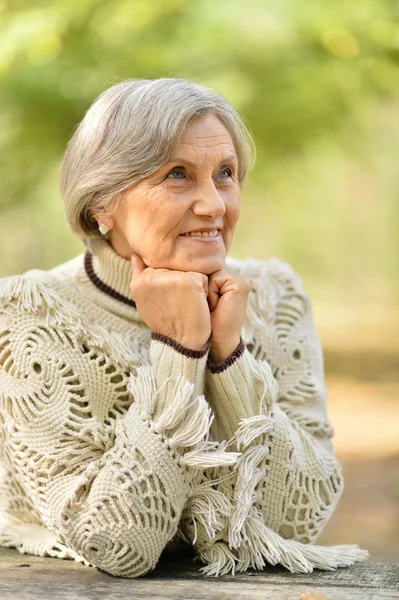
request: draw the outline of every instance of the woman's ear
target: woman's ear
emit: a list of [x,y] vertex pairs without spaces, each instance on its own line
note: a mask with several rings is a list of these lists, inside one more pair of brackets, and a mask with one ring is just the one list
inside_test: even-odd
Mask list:
[[90,210],[89,213],[90,217],[94,220],[98,222],[99,216],[99,215],[96,211],[96,213]]
[[117,194],[107,205],[107,206],[100,211],[89,210],[89,213],[94,220],[97,221],[98,225],[101,225],[102,223],[106,223],[110,230],[115,225],[115,221],[112,215],[114,211],[117,207],[122,198],[121,194]]
[[101,212],[88,211],[90,215],[97,223],[99,227],[102,224],[106,224],[110,231],[114,225],[114,219],[106,214],[105,211]]

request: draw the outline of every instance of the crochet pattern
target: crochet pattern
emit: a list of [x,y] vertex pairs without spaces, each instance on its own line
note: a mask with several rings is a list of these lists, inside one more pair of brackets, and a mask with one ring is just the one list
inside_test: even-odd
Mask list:
[[[140,367],[132,377],[98,349],[89,347],[76,332],[51,325],[49,317],[45,326],[40,315],[12,311],[12,302],[4,311],[0,340],[2,372],[0,392],[2,401],[0,438],[2,447],[1,458],[6,470],[0,494],[9,500],[2,510],[11,514],[15,527],[26,522],[36,525],[25,543],[20,533],[20,551],[37,553],[42,547],[34,545],[36,532],[43,526],[53,533],[58,542],[46,549],[46,555],[79,558],[112,574],[131,577],[140,575],[154,567],[164,546],[175,534],[187,494],[190,477],[186,466],[221,465],[235,461],[237,454],[216,450],[206,441],[211,415],[204,397],[192,397],[194,385],[181,376],[176,376],[167,398],[161,393],[168,379],[157,385],[158,372],[147,366]],[[1,545],[14,546],[15,528],[1,531]],[[159,402],[166,408],[155,421],[152,417]],[[27,500],[18,506],[16,498],[32,498],[34,511]]]
[[264,263],[251,259],[243,263],[230,261],[229,268],[247,277],[253,284],[242,334],[247,346],[235,363],[217,376],[208,376],[206,382],[206,396],[220,421],[211,428],[215,439],[230,438],[227,446],[244,451],[233,468],[213,470],[208,478],[225,477],[219,488],[233,507],[213,533],[202,523],[198,528],[193,520],[183,520],[183,530],[187,540],[194,540],[201,560],[207,564],[202,570],[205,574],[212,575],[263,568],[266,563],[283,565],[292,572],[310,572],[315,568],[329,570],[367,558],[367,552],[353,546],[320,547],[312,545],[333,513],[343,490],[343,479],[340,465],[336,460],[330,438],[334,435],[326,414],[322,350],[314,327],[310,300],[303,290],[300,280],[287,264],[274,258]]
[[[209,344],[195,354],[161,335],[152,335],[133,306],[108,295],[92,282],[84,267],[84,254],[47,272],[36,270],[0,280],[0,543],[25,553],[73,559],[122,577],[137,577],[154,568],[162,551],[181,538],[195,547],[204,574],[216,576],[279,563],[294,572],[310,572],[314,568],[333,569],[367,559],[368,553],[357,546],[322,547],[313,544],[333,512],[343,491],[343,477],[330,440],[334,434],[327,417],[322,352],[313,322],[311,305],[299,278],[288,264],[276,258],[265,261],[227,259],[226,269],[243,275],[252,283],[240,345],[222,365],[213,365],[208,358]],[[129,297],[130,265],[103,241],[94,248],[93,273],[121,296]]]

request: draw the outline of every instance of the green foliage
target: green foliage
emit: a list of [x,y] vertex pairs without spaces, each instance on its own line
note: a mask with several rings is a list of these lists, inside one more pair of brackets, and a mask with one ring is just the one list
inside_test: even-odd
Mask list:
[[133,77],[155,78],[162,76],[183,77],[210,85],[225,95],[244,117],[254,135],[258,152],[257,164],[250,177],[244,197],[242,217],[231,254],[241,257],[252,255],[265,259],[275,254],[292,263],[313,290],[324,297],[344,298],[347,293],[376,302],[388,302],[397,278],[397,255],[392,238],[399,221],[396,158],[399,139],[398,111],[399,93],[399,37],[398,14],[391,0],[337,0],[333,2],[281,0],[103,0],[0,1],[0,208],[2,235],[0,242],[0,273],[22,272],[28,268],[49,268],[83,250],[67,229],[57,185],[59,164],[68,139],[95,97],[114,82]]

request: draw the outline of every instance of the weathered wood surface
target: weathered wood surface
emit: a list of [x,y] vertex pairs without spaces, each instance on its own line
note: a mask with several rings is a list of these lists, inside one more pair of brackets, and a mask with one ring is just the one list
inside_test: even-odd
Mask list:
[[262,571],[250,571],[243,574],[213,578],[203,576],[199,571],[201,564],[193,561],[192,556],[162,556],[155,570],[143,577],[135,579],[117,578],[91,567],[87,567],[74,561],[23,555],[13,549],[0,548],[0,600],[99,600],[145,599],[162,600],[171,599],[202,600],[299,600],[304,593],[323,594],[329,600],[376,600],[399,599],[399,564],[363,562],[350,567],[329,571],[316,570],[309,574],[293,574],[280,566],[271,566]]

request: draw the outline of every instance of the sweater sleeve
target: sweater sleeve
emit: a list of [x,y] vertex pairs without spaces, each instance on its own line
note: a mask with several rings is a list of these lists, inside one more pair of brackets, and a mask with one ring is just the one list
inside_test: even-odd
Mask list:
[[92,565],[116,576],[137,577],[154,568],[164,547],[175,535],[192,480],[204,467],[233,464],[239,455],[218,450],[208,440],[211,412],[203,395],[196,395],[201,388],[209,346],[195,353],[172,345],[165,339],[152,339],[150,350],[151,363],[129,370],[111,358],[100,345],[99,328],[91,337],[44,287],[19,282],[7,284],[0,310],[0,457],[32,502],[44,525],[56,535],[57,540]]
[[[215,364],[208,359],[205,388],[205,394],[215,413],[212,435],[220,441],[228,438],[231,449],[243,451],[234,469],[235,476],[229,493],[233,509],[224,530],[213,544],[204,534],[201,557],[207,564],[204,573],[227,572],[237,563],[237,570],[263,567],[266,560],[272,564],[281,563],[293,572],[310,571],[314,568],[331,569],[365,559],[368,553],[355,546],[325,548],[312,545],[331,516],[343,492],[344,483],[340,465],[337,460],[330,440],[333,432],[327,417],[322,352],[314,324],[310,299],[303,289],[300,280],[288,265],[275,259],[276,272],[272,278],[266,262],[252,281],[253,288],[248,307],[250,318],[246,320],[242,338],[235,351],[221,363]],[[251,342],[246,345],[243,337]],[[226,495],[229,488],[224,484]]]

